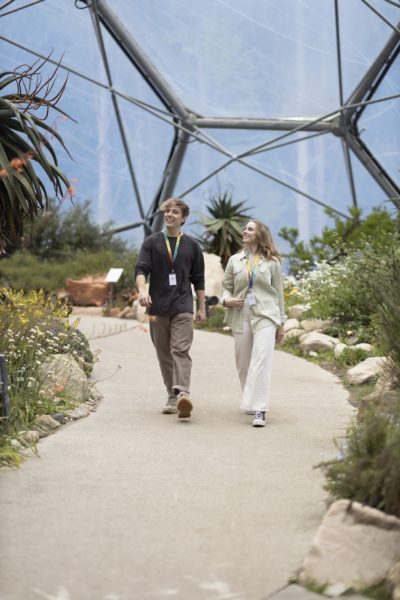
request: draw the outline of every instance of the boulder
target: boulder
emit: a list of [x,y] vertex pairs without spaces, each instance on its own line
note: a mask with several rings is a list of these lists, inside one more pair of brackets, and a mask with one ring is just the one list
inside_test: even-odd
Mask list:
[[305,336],[301,338],[300,348],[305,352],[314,351],[324,350],[328,350],[333,349],[335,345],[339,343],[339,339],[314,331],[312,331]]
[[392,567],[387,576],[387,580],[391,587],[392,595],[392,600],[400,600],[400,562]]
[[37,426],[41,429],[48,430],[52,430],[56,429],[60,427],[60,423],[49,415],[38,415],[35,419],[34,423]]
[[300,317],[309,309],[309,305],[303,304],[298,304],[291,306],[288,310],[288,314],[289,318],[294,318],[298,319]]
[[222,282],[224,275],[224,271],[221,262],[220,256],[203,252],[204,263],[205,267],[205,295],[210,297],[213,296],[221,297],[222,293]]
[[300,323],[297,318],[291,318],[287,320],[284,325],[284,332],[286,333],[293,329],[299,329],[301,328]]
[[359,343],[351,347],[351,348],[358,349],[362,350],[368,353],[372,353],[374,352],[374,348],[371,344],[367,343]]
[[30,447],[38,443],[39,439],[39,434],[37,431],[33,430],[28,430],[30,431],[22,432],[18,437],[18,438],[22,445]]
[[301,327],[307,332],[326,329],[334,324],[334,320],[325,320],[313,318],[309,319],[306,319],[302,321],[301,322]]
[[83,402],[89,399],[90,395],[90,386],[86,375],[82,369],[78,365],[73,357],[67,354],[58,354],[48,357],[44,363],[39,367],[40,377],[44,382],[43,387],[43,391],[53,393],[55,389],[58,393],[63,392],[70,397],[79,402]]
[[387,415],[391,415],[398,414],[398,408],[400,405],[400,390],[387,390],[383,389],[374,391],[363,397],[359,404],[359,407],[357,415],[357,420],[360,421],[363,419],[365,413],[369,406],[374,405],[379,405],[381,411]]
[[75,420],[89,416],[90,412],[89,408],[85,406],[81,405],[74,408],[74,409],[70,410],[65,413],[68,418]]
[[146,312],[146,308],[140,305],[138,300],[135,300],[133,306],[133,310],[135,311],[136,315],[136,319],[141,323],[148,322],[148,316]]
[[370,357],[355,366],[351,368],[347,371],[347,377],[350,384],[357,385],[369,382],[372,379],[377,375],[383,371],[385,365],[386,359],[385,357]]
[[335,358],[337,358],[342,354],[345,349],[350,347],[343,343],[339,343],[335,346],[334,350],[334,354]]
[[285,334],[285,339],[298,338],[304,334],[304,330],[296,328],[292,329],[291,329],[286,333]]
[[389,390],[397,388],[395,384],[392,380],[386,370],[386,369],[380,373],[376,382],[374,389],[374,391]]
[[105,281],[105,274],[104,276],[96,277],[88,276],[78,280],[66,279],[65,284],[66,291],[71,301],[74,305],[85,306],[95,306],[99,307],[104,305],[109,296],[110,290],[110,284]]
[[360,591],[382,581],[387,575],[390,569],[397,564],[400,554],[400,519],[359,503],[342,499],[333,503],[323,520],[315,536],[310,549],[303,562],[299,576],[299,581],[304,585],[311,583],[324,585],[341,584],[345,587]]

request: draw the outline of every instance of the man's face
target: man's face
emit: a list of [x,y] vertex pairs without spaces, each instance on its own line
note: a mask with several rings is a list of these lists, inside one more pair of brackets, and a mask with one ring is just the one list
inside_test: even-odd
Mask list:
[[165,209],[164,214],[164,222],[167,227],[179,227],[186,221],[182,214],[181,208],[173,204]]

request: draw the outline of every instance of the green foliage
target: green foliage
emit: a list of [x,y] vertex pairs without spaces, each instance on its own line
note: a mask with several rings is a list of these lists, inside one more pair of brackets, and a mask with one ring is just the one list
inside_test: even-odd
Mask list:
[[242,247],[242,230],[245,222],[251,218],[246,213],[249,207],[245,207],[245,202],[240,202],[233,205],[232,194],[229,190],[221,194],[210,195],[210,204],[206,207],[208,211],[209,215],[201,215],[201,220],[197,222],[203,226],[205,230],[198,240],[204,251],[215,254],[221,257],[221,262],[224,269],[230,257]]
[[231,335],[231,331],[223,331],[224,324],[225,310],[222,306],[211,306],[208,319],[202,324],[197,324],[194,326],[198,329],[209,331],[214,331],[222,333]]
[[334,264],[322,263],[319,268],[306,274],[302,282],[302,290],[305,300],[310,306],[310,312],[312,316],[322,318],[331,318],[335,319],[348,330],[356,330],[360,327],[368,326],[375,309],[375,299],[371,291],[369,279],[377,277],[381,267],[382,259],[373,253],[367,252],[355,251]]
[[291,250],[286,256],[291,273],[296,275],[322,261],[336,261],[347,254],[357,249],[363,248],[367,245],[375,252],[393,243],[393,238],[400,230],[400,220],[399,215],[393,217],[383,208],[374,208],[370,214],[363,220],[361,220],[361,212],[356,208],[349,209],[351,217],[345,220],[333,215],[331,211],[326,211],[334,220],[334,227],[325,227],[320,235],[312,237],[308,243],[298,240],[298,229],[283,227],[278,235],[289,243]]
[[74,405],[74,399],[65,397],[56,404],[52,395],[47,391],[45,377],[41,367],[51,355],[69,353],[88,375],[91,372],[95,358],[84,335],[76,329],[76,323],[72,326],[67,319],[68,310],[62,303],[47,296],[42,291],[25,293],[3,288],[0,292],[0,353],[5,353],[9,383],[10,417],[0,422],[0,464],[18,464],[17,453],[10,440],[19,437],[20,432],[29,428],[38,415],[60,412]]
[[371,406],[366,411],[361,423],[351,425],[347,433],[347,443],[338,459],[331,463],[323,465],[327,479],[326,488],[334,498],[346,498],[363,503],[399,517],[400,513],[400,406],[395,414],[390,417],[381,413],[379,406]]
[[126,249],[126,244],[120,238],[113,236],[109,233],[111,222],[107,223],[102,227],[94,223],[89,201],[72,206],[68,211],[62,211],[60,206],[54,199],[50,199],[46,211],[26,224],[24,228],[24,234],[18,244],[17,248],[46,260],[64,260],[72,258],[77,250],[95,253],[106,250],[122,254]]
[[[62,139],[55,129],[45,123],[51,108],[65,115],[56,105],[65,89],[65,82],[61,87],[59,92],[54,95],[53,86],[57,70],[44,82],[40,70],[45,66],[46,60],[18,72],[0,71],[0,92],[4,93],[10,87],[8,94],[0,96],[0,252],[4,251],[7,245],[16,241],[22,235],[25,218],[32,218],[46,208],[48,198],[45,185],[38,174],[39,170],[45,174],[57,196],[62,197],[69,189],[69,181],[59,168],[55,151],[48,138],[54,138],[66,149]],[[41,110],[45,113],[41,117],[37,112]],[[34,167],[35,162],[40,169]],[[38,95],[44,91],[44,96]]]
[[337,364],[344,367],[346,366],[350,367],[355,365],[363,361],[368,358],[370,354],[364,350],[360,348],[356,348],[348,347],[349,348],[344,348],[343,352],[336,359]]
[[376,335],[386,356],[388,356],[389,362],[387,368],[389,372],[390,378],[397,387],[400,387],[400,248],[395,246],[393,249],[389,249],[381,275],[377,280],[372,280],[371,285],[375,292],[377,305],[376,328]]

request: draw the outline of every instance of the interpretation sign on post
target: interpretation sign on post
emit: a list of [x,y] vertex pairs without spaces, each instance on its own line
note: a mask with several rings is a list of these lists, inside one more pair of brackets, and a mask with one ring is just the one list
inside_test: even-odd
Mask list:
[[106,282],[110,283],[109,305],[110,308],[112,308],[113,300],[113,284],[118,282],[122,274],[123,270],[123,268],[111,268],[108,272],[105,278]]
[[122,274],[123,270],[122,268],[111,268],[107,274],[105,280],[106,282],[110,283],[114,283],[118,282]]

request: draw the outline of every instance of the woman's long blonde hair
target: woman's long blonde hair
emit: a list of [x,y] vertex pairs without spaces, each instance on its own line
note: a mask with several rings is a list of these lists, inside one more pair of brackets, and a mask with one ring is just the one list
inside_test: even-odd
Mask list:
[[252,219],[248,222],[253,222],[256,227],[256,239],[258,246],[258,251],[262,256],[268,260],[276,260],[281,261],[282,259],[281,255],[274,242],[272,236],[268,227],[262,222],[257,220]]

